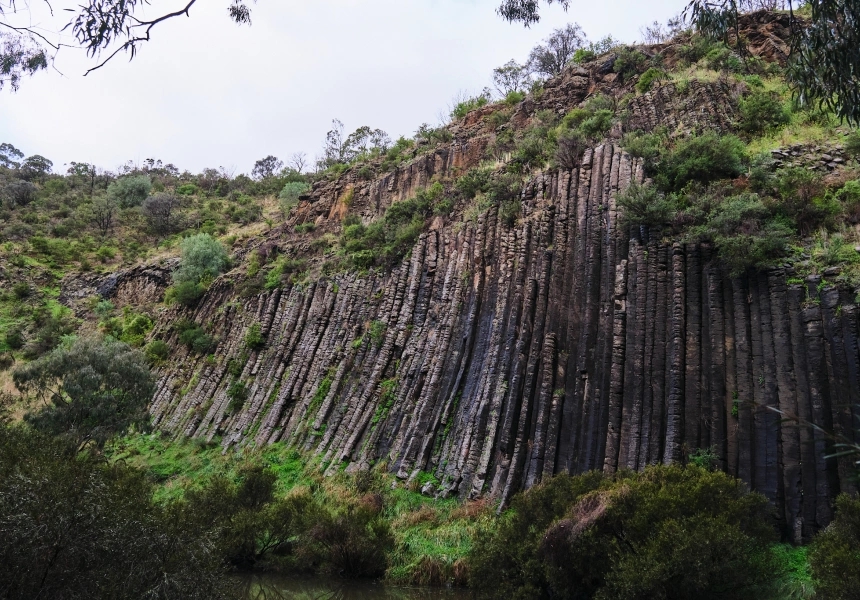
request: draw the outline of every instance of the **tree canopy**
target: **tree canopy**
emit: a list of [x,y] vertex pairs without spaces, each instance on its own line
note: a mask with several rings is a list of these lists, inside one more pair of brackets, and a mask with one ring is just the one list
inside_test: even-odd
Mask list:
[[28,414],[26,419],[38,430],[68,440],[73,447],[79,449],[91,441],[101,447],[111,436],[123,432],[132,425],[143,429],[149,424],[147,405],[154,391],[155,382],[142,353],[121,342],[110,339],[80,338],[16,369],[13,374],[13,381],[21,392],[43,402],[43,407]]

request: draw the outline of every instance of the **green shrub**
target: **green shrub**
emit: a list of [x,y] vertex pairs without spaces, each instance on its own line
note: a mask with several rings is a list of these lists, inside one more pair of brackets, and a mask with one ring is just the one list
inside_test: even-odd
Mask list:
[[646,170],[652,175],[657,162],[664,149],[669,144],[667,132],[664,128],[659,128],[652,133],[636,132],[632,132],[625,135],[622,140],[622,146],[631,156],[644,159]]
[[603,138],[612,126],[614,115],[614,101],[601,93],[588,99],[581,107],[573,109],[563,117],[552,141],[555,142],[557,137],[561,137],[568,133],[581,136],[592,141]]
[[586,48],[580,48],[575,51],[573,56],[572,61],[577,64],[582,64],[594,60],[597,56],[595,52]]
[[23,300],[31,295],[31,289],[29,283],[22,281],[14,283],[12,287],[13,296],[18,300]]
[[717,46],[724,46],[721,42],[712,39],[707,36],[700,34],[694,34],[690,39],[689,45],[680,45],[678,52],[679,58],[684,62],[688,64],[692,64],[696,63],[703,58]]
[[129,312],[124,317],[121,331],[118,337],[121,341],[126,343],[133,347],[139,347],[143,342],[147,333],[153,328],[154,324],[152,320],[145,315],[140,314],[136,314]]
[[316,226],[314,222],[310,221],[296,225],[294,229],[296,233],[302,234],[310,232],[315,230]]
[[716,70],[723,70],[735,73],[741,73],[744,69],[744,64],[740,57],[732,50],[723,44],[721,44],[711,48],[704,57],[704,62],[709,69]]
[[230,401],[229,405],[229,409],[232,414],[238,412],[243,408],[248,396],[248,389],[243,382],[237,379],[229,384],[226,394]]
[[377,494],[369,494],[363,499],[347,502],[345,506],[331,508],[320,513],[318,520],[308,531],[306,544],[300,551],[312,562],[319,565],[322,572],[330,574],[338,574],[350,577],[368,577],[381,576],[387,567],[386,553],[394,546],[394,540],[388,523],[382,514],[383,505],[381,496]]
[[817,237],[811,250],[812,256],[825,265],[855,264],[860,262],[860,254],[855,249],[854,244],[847,241],[842,233],[828,233],[824,229]]
[[663,70],[651,67],[641,75],[635,86],[637,91],[641,94],[643,94],[650,90],[655,82],[665,80],[668,78],[668,74]]
[[489,103],[489,99],[486,95],[483,94],[458,102],[452,110],[450,115],[452,119],[457,120],[463,118],[470,112],[486,105]]
[[252,350],[258,350],[265,346],[266,341],[261,332],[261,325],[258,323],[254,323],[246,332],[244,340],[246,347]]
[[643,225],[658,229],[670,226],[681,208],[673,195],[667,195],[659,191],[654,185],[643,185],[633,182],[626,190],[617,196],[616,201],[619,207],[623,208],[623,221],[629,225]]
[[860,222],[860,180],[847,181],[842,188],[836,193],[835,198],[841,205],[843,213],[848,221],[853,224]]
[[152,181],[148,175],[135,175],[119,178],[108,186],[107,190],[108,196],[114,200],[121,208],[128,208],[138,206],[149,196],[152,189]]
[[199,191],[196,185],[192,183],[187,183],[179,186],[175,189],[176,194],[180,195],[189,196],[194,195]]
[[449,130],[443,126],[433,128],[429,124],[425,123],[418,127],[415,136],[415,140],[424,139],[431,144],[440,143],[449,143],[453,138],[453,136]]
[[223,565],[246,570],[253,567],[280,566],[298,569],[314,566],[301,561],[300,552],[305,543],[307,531],[312,524],[319,521],[324,511],[306,490],[296,490],[285,496],[276,497],[276,475],[271,471],[258,466],[240,468],[237,482],[220,475],[209,480],[202,488],[189,490],[186,497],[191,528],[218,532],[212,543],[214,552],[222,561]]
[[5,332],[3,340],[7,347],[12,350],[19,350],[24,347],[25,339],[22,331],[20,327],[12,327]]
[[69,309],[61,305],[47,305],[38,308],[33,311],[32,319],[35,330],[23,348],[25,358],[34,359],[55,348],[65,339],[77,330],[77,321]]
[[705,184],[722,179],[734,178],[743,173],[746,160],[745,144],[733,135],[721,135],[710,132],[703,135],[691,137],[681,141],[671,150],[663,154],[656,167],[655,181],[664,191],[679,191],[691,182]]
[[180,245],[181,255],[180,265],[173,274],[174,281],[178,283],[189,282],[196,284],[213,279],[219,275],[229,264],[227,253],[223,245],[208,234],[202,233],[183,239]]
[[750,189],[756,193],[765,194],[771,194],[775,188],[775,161],[769,152],[765,151],[751,158],[748,174],[748,181]]
[[740,128],[745,132],[752,135],[758,135],[786,124],[790,121],[790,116],[789,112],[779,95],[775,93],[762,91],[755,91],[739,101],[739,111],[741,119]]
[[364,269],[377,266],[392,265],[403,258],[412,248],[423,230],[427,219],[435,213],[445,189],[437,182],[429,187],[416,193],[415,197],[396,202],[389,206],[383,217],[367,226],[360,223],[346,223],[340,241],[340,245],[353,268]]
[[497,521],[478,530],[469,557],[469,572],[470,586],[478,597],[522,599],[545,597],[549,594],[546,565],[539,552],[544,533],[554,522],[561,518],[583,495],[607,485],[602,475],[594,472],[574,477],[566,474],[560,474],[514,497],[510,509],[501,515]]
[[373,343],[378,346],[382,344],[387,326],[386,322],[378,320],[372,321],[368,330],[368,335]]
[[160,364],[168,358],[170,351],[169,346],[164,342],[160,340],[154,340],[149,342],[144,349],[144,354],[151,363],[156,364]]
[[525,92],[513,90],[513,91],[508,92],[504,99],[504,103],[509,106],[513,106],[524,100],[526,96]]
[[605,478],[596,472],[576,477],[561,476],[515,498],[510,512],[478,534],[470,558],[470,578],[477,583],[476,591],[484,597],[633,599],[656,598],[765,598],[779,572],[769,546],[777,538],[770,522],[770,508],[764,496],[748,492],[742,483],[727,475],[694,467],[650,467],[643,473],[618,474],[615,478]]
[[557,132],[555,126],[558,120],[556,115],[551,111],[545,110],[537,113],[533,123],[520,138],[515,141],[515,145],[510,162],[507,167],[509,172],[517,174],[524,173],[536,168],[541,168],[554,156],[557,145]]
[[784,256],[789,245],[794,236],[794,231],[789,222],[783,217],[773,214],[756,194],[741,194],[718,200],[708,213],[703,224],[692,228],[691,238],[701,240],[709,239],[713,241],[721,259],[729,268],[733,275],[738,275],[750,268],[759,268],[767,266],[780,256]]
[[23,427],[5,426],[0,431],[0,531],[4,532],[0,546],[0,580],[5,598],[158,598],[175,597],[190,600],[236,598],[219,559],[213,552],[213,523],[194,521],[196,515],[182,503],[159,504],[154,501],[155,485],[143,472],[91,453],[71,454],[65,444]]
[[779,202],[776,207],[776,212],[784,216],[794,223],[801,235],[805,236],[830,222],[834,216],[840,212],[842,207],[833,195],[825,194],[823,179],[818,173],[803,167],[793,167],[779,170],[774,179],[776,189]]
[[626,82],[639,73],[648,59],[642,52],[630,47],[625,46],[619,48],[616,53],[616,58],[613,64],[613,71],[618,74],[622,82]]
[[860,500],[843,493],[836,500],[836,517],[828,527],[814,538],[810,547],[809,557],[816,591],[816,598],[823,600],[860,600],[860,569],[857,568],[860,563]]
[[290,212],[298,203],[300,196],[306,193],[310,190],[310,186],[303,182],[296,181],[286,183],[279,194],[279,205],[285,219]]
[[115,258],[116,254],[116,249],[109,246],[101,246],[96,252],[96,256],[100,261],[104,263]]
[[474,167],[461,176],[455,183],[455,188],[467,199],[472,199],[479,193],[485,191],[485,187],[492,176],[494,170],[490,167]]
[[180,342],[185,345],[188,349],[198,354],[210,354],[215,348],[217,344],[214,338],[205,332],[201,326],[191,321],[185,320],[180,320],[175,326],[179,333]]
[[271,266],[265,277],[264,285],[265,289],[270,291],[278,288],[283,284],[285,275],[293,274],[303,271],[307,266],[307,260],[290,258],[285,256],[280,256]]
[[202,284],[189,281],[184,281],[176,284],[168,289],[165,294],[165,303],[170,304],[173,302],[177,302],[183,306],[190,307],[194,306],[206,292],[206,287]]

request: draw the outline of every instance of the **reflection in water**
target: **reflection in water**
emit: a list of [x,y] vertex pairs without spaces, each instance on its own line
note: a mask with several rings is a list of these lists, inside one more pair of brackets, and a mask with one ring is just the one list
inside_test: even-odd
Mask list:
[[334,579],[289,577],[265,574],[267,575],[250,575],[237,578],[241,590],[239,597],[246,600],[464,600],[470,597],[466,590],[437,588],[406,588],[387,586],[377,582]]

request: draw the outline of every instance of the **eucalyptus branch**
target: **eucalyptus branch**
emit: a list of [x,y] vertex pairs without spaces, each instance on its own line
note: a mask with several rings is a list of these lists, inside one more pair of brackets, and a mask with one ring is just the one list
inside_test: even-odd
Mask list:
[[43,35],[29,27],[16,27],[4,22],[0,22],[0,26],[1,26],[19,33],[24,33],[38,37],[55,50],[59,50],[61,46],[69,47],[73,46],[62,44],[55,44],[50,41]]

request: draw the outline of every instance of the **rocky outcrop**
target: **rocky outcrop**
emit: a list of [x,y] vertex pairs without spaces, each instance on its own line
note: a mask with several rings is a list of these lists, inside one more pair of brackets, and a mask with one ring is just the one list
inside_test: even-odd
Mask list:
[[[791,536],[805,539],[830,520],[833,495],[853,488],[846,462],[825,458],[827,441],[817,429],[799,428],[781,419],[775,408],[851,437],[860,371],[857,340],[858,312],[851,296],[812,277],[799,284],[788,267],[737,278],[728,277],[709,246],[668,243],[643,228],[621,229],[614,198],[631,180],[643,178],[639,163],[610,143],[588,150],[578,170],[540,174],[522,189],[522,218],[511,228],[490,209],[471,222],[424,232],[407,261],[387,273],[345,274],[236,301],[228,279],[219,279],[192,316],[222,340],[212,357],[187,356],[165,321],[155,334],[171,342],[179,355],[162,373],[151,411],[163,430],[231,445],[285,442],[319,456],[328,469],[359,469],[381,461],[405,480],[420,470],[434,472],[441,482],[439,494],[472,498],[486,494],[502,499],[555,473],[644,468],[648,464],[682,461],[697,449],[711,449],[721,466],[767,496],[779,509],[780,521]],[[250,394],[240,409],[227,396],[237,365]],[[243,344],[245,330],[258,322],[268,342],[261,351],[248,351]]]
[[844,144],[794,144],[772,150],[771,154],[775,167],[801,167],[826,173],[844,166],[850,159],[844,148]]
[[161,301],[167,288],[171,283],[171,273],[178,263],[178,259],[168,259],[159,264],[146,264],[115,272],[108,275],[89,273],[71,275],[62,281],[59,301],[82,315],[92,308],[87,307],[85,301],[94,297],[112,300],[119,308],[128,305],[138,306],[153,304]]

